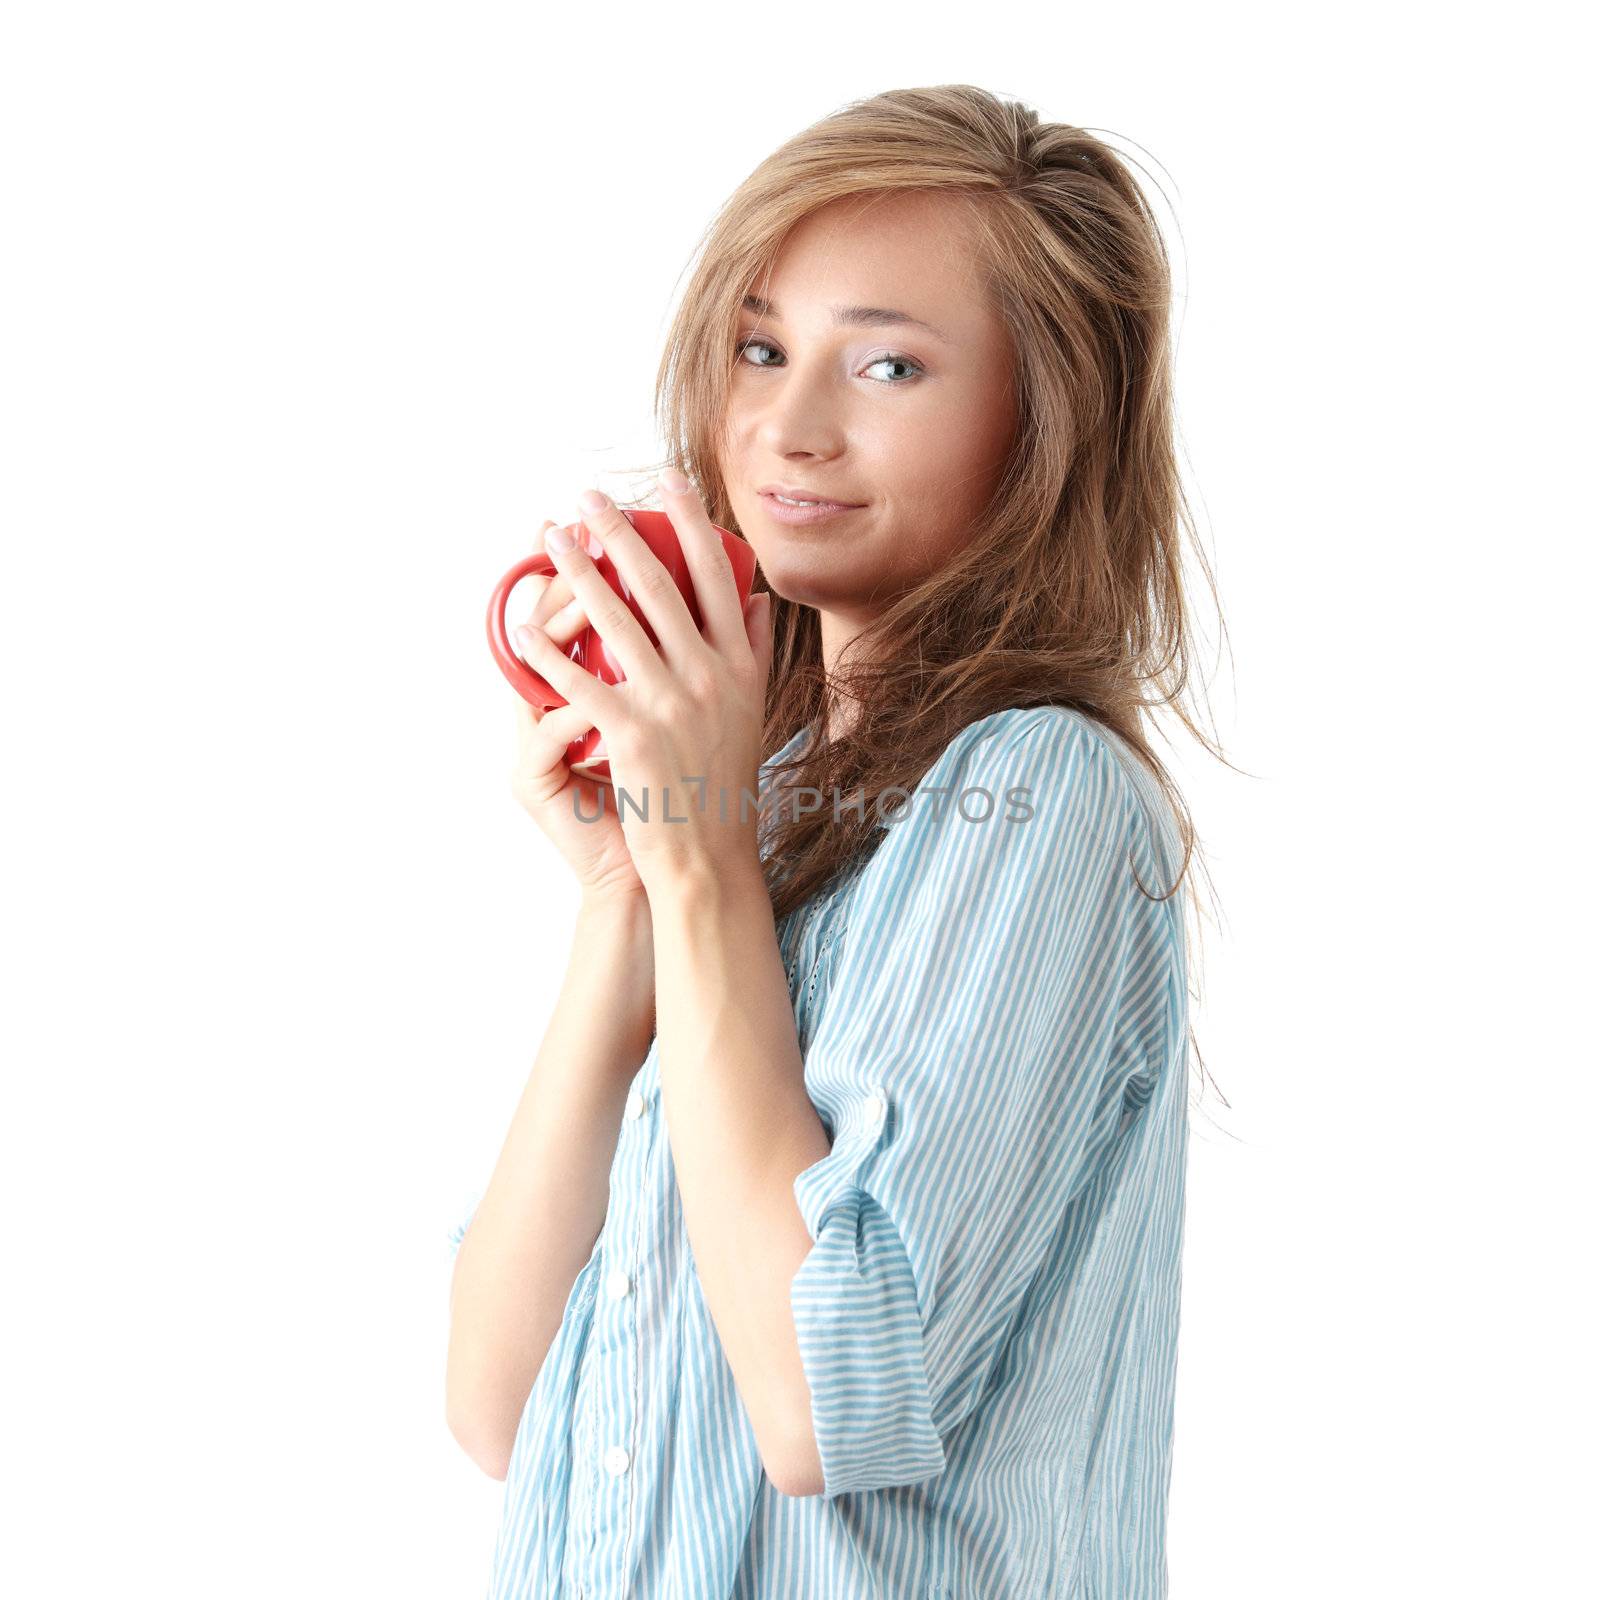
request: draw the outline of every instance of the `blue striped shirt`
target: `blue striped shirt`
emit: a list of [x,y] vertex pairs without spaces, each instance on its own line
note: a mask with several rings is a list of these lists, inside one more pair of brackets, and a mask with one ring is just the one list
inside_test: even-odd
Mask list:
[[[1170,886],[1181,856],[1171,812],[1150,774],[1115,735],[1070,708],[1036,706],[992,713],[959,730],[917,786],[872,855],[778,924],[809,1094],[833,1147],[794,1179],[794,1197],[814,1244],[791,1284],[792,1307],[824,1478],[822,1495],[790,1498],[772,1487],[698,1283],[677,1193],[654,1042],[634,1081],[610,1174],[608,1215],[526,1403],[510,1459],[490,1600],[867,1600],[1142,1599],[1166,1595],[1165,1529],[1178,1323],[1186,1145],[1186,981],[1181,896],[1150,900]],[[799,750],[803,729],[760,770]]]

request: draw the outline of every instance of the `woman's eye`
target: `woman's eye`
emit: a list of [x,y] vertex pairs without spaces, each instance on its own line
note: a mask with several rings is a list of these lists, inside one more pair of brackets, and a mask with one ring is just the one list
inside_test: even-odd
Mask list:
[[[871,365],[876,366],[891,364],[902,366],[910,369],[908,376],[914,376],[922,370],[911,358],[898,355],[891,354],[875,358]],[[890,380],[891,385],[896,381],[906,380]]]
[[[887,386],[897,386],[920,374],[923,369],[911,358],[896,354],[888,354],[874,358],[865,370],[884,365],[896,365],[909,369],[905,377],[875,380]],[[743,360],[745,352],[754,349],[763,349],[782,357],[771,343],[756,337],[744,337],[736,343],[736,360]],[[773,366],[777,363],[761,360],[754,360],[746,364],[764,368]]]
[[[739,341],[736,345],[736,357],[741,358],[746,350],[753,348],[763,348],[772,351],[774,347],[762,340],[755,338],[746,338]],[[759,366],[771,365],[770,363],[757,361],[748,364]]]

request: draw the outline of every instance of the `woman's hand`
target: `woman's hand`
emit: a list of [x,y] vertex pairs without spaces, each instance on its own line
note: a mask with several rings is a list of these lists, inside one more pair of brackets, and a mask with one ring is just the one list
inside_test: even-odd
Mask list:
[[[546,711],[535,707],[514,695],[519,752],[512,783],[514,794],[572,869],[587,897],[620,898],[644,893],[605,782],[572,773],[564,760],[568,746],[595,725],[586,713],[572,704]],[[571,582],[559,572],[549,577],[535,575],[529,580],[541,585],[529,624],[542,630],[538,637],[561,654],[589,624],[581,601],[573,597]],[[524,626],[513,631],[513,641],[528,664],[543,673]],[[547,520],[540,529],[540,549],[545,530],[555,525]]]
[[701,501],[681,475],[662,474],[663,501],[684,554],[705,628],[703,637],[673,579],[617,506],[594,490],[580,499],[581,525],[598,537],[661,643],[655,644],[582,547],[565,550],[547,538],[546,547],[592,623],[624,670],[625,682],[605,685],[566,657],[558,641],[534,632],[529,664],[569,701],[576,717],[561,730],[598,727],[603,734],[628,851],[647,894],[653,898],[691,882],[760,868],[755,807],[771,648],[771,602],[758,592],[742,608],[730,561]]

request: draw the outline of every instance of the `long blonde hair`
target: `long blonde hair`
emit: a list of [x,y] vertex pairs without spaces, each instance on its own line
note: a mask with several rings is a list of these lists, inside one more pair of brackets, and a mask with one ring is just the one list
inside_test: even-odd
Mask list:
[[[992,500],[965,546],[886,607],[848,661],[825,673],[816,610],[773,595],[774,652],[762,749],[769,756],[806,725],[816,730],[783,781],[866,801],[835,818],[830,807],[783,817],[766,868],[776,917],[804,902],[879,841],[878,795],[914,786],[958,729],[995,710],[1039,704],[1068,705],[1119,735],[1152,772],[1171,805],[1184,851],[1173,894],[1199,851],[1190,810],[1146,736],[1149,714],[1166,707],[1212,755],[1232,766],[1191,714],[1193,637],[1182,572],[1186,533],[1215,602],[1217,592],[1181,486],[1175,434],[1170,332],[1173,286],[1157,219],[1123,157],[1097,137],[969,84],[897,89],[850,103],[787,140],[740,184],[705,231],[658,369],[655,404],[669,459],[695,480],[714,522],[738,531],[718,464],[742,297],[770,268],[788,232],[833,199],[915,189],[960,198],[971,210],[980,251],[976,267],[1012,337],[1020,425]],[[853,703],[844,733],[826,738],[833,695]]]

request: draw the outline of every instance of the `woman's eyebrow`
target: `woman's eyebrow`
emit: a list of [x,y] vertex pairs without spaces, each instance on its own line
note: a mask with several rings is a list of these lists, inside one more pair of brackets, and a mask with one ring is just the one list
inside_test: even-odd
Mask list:
[[[908,325],[921,328],[947,343],[953,342],[939,329],[925,321],[902,311],[879,307],[855,305],[838,305],[833,308],[835,324],[865,326]],[[744,309],[776,321],[782,320],[774,304],[754,294],[745,294],[742,304]]]

